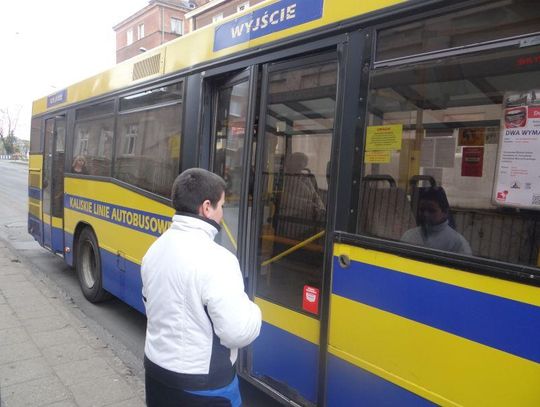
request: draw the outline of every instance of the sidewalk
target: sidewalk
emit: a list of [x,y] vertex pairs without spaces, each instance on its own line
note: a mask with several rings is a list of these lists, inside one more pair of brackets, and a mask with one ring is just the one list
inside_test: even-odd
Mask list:
[[0,239],[0,407],[37,406],[53,406],[57,407],[80,406],[143,407],[144,403],[144,385],[102,341],[93,334],[73,312],[70,302],[49,288],[18,259],[16,254]]

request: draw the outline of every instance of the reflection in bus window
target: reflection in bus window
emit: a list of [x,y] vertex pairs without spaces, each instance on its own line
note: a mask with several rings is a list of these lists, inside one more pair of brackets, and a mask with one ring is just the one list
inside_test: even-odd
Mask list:
[[317,289],[321,287],[324,254],[323,248],[328,186],[326,174],[331,154],[336,93],[336,63],[332,62],[304,68],[273,72],[269,76],[269,92],[266,108],[266,131],[264,135],[264,165],[262,177],[262,197],[264,204],[258,254],[260,269],[257,281],[257,295],[298,310],[302,309],[302,290],[306,285]]
[[217,113],[215,128],[215,149],[213,171],[223,177],[227,183],[226,198],[224,209],[224,217],[222,223],[223,229],[215,240],[236,254],[237,249],[239,216],[240,192],[242,179],[242,159],[244,148],[246,119],[249,87],[248,80],[224,87],[218,90]]
[[463,236],[453,229],[450,219],[450,207],[445,193],[443,188],[435,186],[421,189],[418,194],[417,213],[417,227],[407,230],[401,238],[404,242],[423,246],[434,249],[470,255],[471,251],[469,244]]
[[86,161],[85,167],[87,170],[87,174],[102,176],[110,176],[112,152],[114,117],[87,120],[76,123],[74,132],[73,157],[84,156]]
[[[505,261],[537,267],[540,242],[540,207],[527,206],[519,210],[505,205],[502,196],[496,198],[495,187],[500,169],[497,164],[504,128],[523,122],[522,103],[533,103],[540,68],[538,64],[518,64],[524,56],[539,53],[540,47],[536,46],[524,50],[519,48],[484,52],[466,56],[448,57],[443,61],[409,63],[404,66],[375,69],[371,76],[366,132],[372,136],[366,143],[364,158],[364,178],[370,180],[388,177],[396,181],[393,186],[385,182],[365,183],[361,200],[363,211],[358,221],[358,230],[365,234],[395,240],[401,239],[420,246]],[[430,178],[446,192],[449,205],[448,215],[453,220],[455,230],[445,229],[459,241],[460,250],[453,245],[440,246],[426,237],[425,231],[411,226],[418,204],[414,180],[417,176]],[[514,183],[507,185],[508,192],[515,185],[520,188],[520,176],[516,173]],[[385,147],[376,143],[379,136],[392,141]],[[391,207],[388,217],[380,212]],[[380,222],[369,222],[377,217]]]
[[120,102],[121,109],[129,109],[147,107],[144,110],[129,111],[118,115],[114,177],[130,184],[165,197],[169,198],[172,184],[179,171],[180,163],[180,150],[182,114],[182,87],[180,83],[144,92],[122,98]]

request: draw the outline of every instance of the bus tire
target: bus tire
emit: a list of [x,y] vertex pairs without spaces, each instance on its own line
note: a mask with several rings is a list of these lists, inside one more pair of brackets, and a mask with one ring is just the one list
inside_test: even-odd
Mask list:
[[81,289],[86,299],[93,303],[97,303],[109,298],[110,294],[103,289],[103,281],[99,248],[95,234],[90,227],[85,227],[81,232],[77,240],[76,263],[76,269]]

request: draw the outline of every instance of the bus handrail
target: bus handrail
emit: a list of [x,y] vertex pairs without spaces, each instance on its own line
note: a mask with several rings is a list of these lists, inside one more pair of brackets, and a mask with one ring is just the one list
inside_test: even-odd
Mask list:
[[299,243],[294,246],[275,256],[261,263],[261,267],[265,266],[277,261],[291,253],[296,251],[325,235],[325,231],[324,230],[320,232]]

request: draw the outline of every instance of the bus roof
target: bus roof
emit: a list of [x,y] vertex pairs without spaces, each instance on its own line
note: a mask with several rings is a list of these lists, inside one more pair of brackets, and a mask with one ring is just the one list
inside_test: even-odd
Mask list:
[[397,4],[408,0],[366,0],[362,1],[338,0],[283,0],[279,2],[269,0],[258,4],[242,13],[236,14],[218,22],[187,34],[125,61],[103,72],[69,86],[65,89],[34,101],[32,115],[37,115],[69,105],[177,72],[204,63],[215,60],[276,41]]

